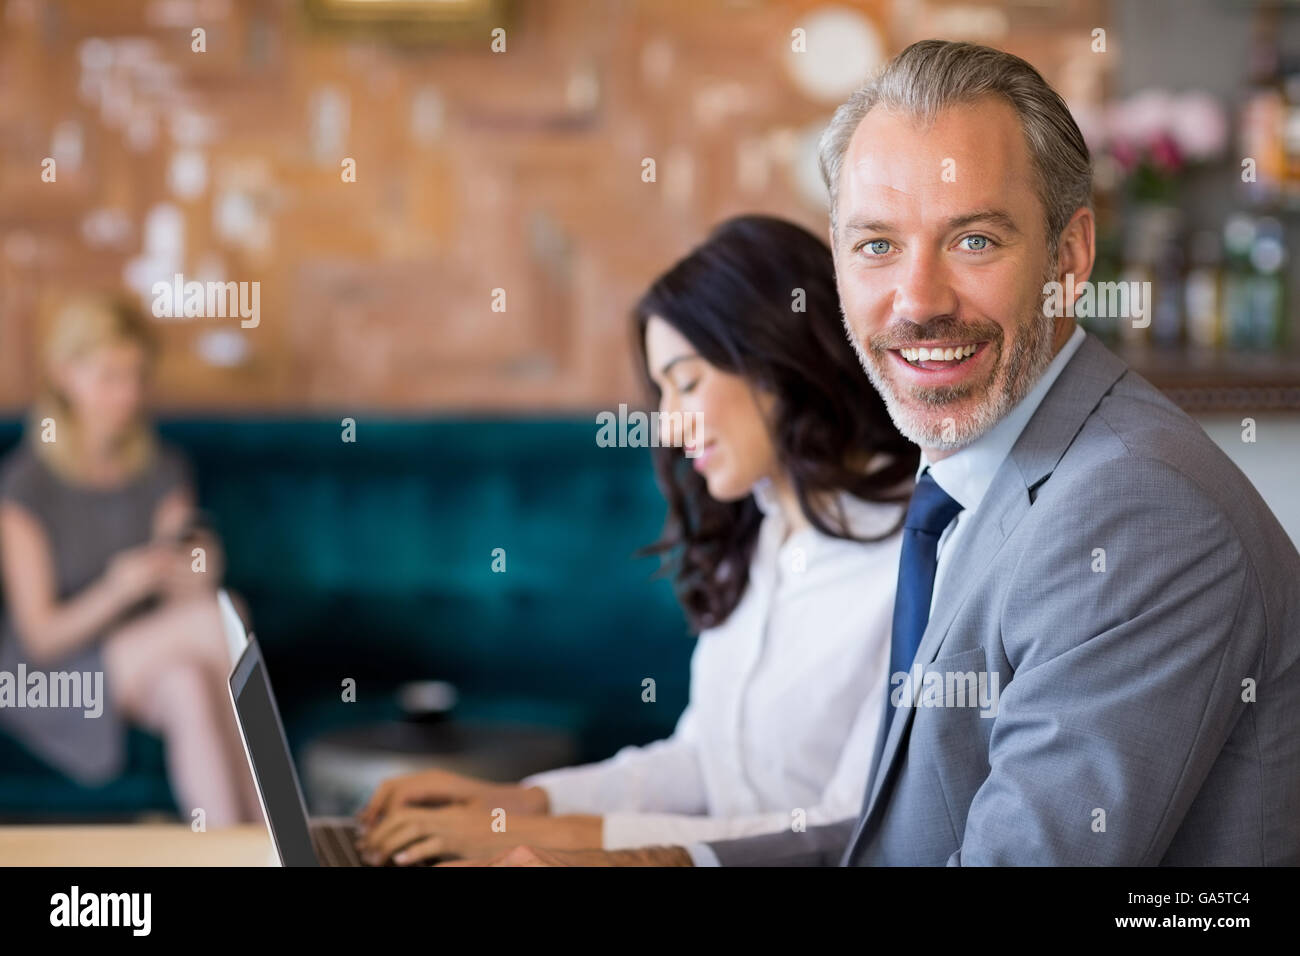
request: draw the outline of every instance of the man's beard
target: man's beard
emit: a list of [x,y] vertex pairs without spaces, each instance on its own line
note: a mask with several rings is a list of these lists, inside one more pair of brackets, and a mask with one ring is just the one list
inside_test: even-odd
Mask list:
[[[1025,397],[1041,377],[1053,358],[1054,320],[1038,309],[1030,313],[1020,324],[1009,352],[1005,350],[1005,331],[993,322],[963,326],[954,320],[937,319],[922,325],[906,322],[871,340],[866,349],[849,330],[848,337],[873,385],[881,395],[896,427],[904,436],[922,448],[952,450],[966,446],[985,434]],[[914,388],[906,390],[906,401],[902,401],[885,369],[893,360],[886,350],[937,341],[986,342],[986,348],[996,349],[996,362],[988,379],[972,383]],[[978,395],[981,389],[987,390],[973,407],[942,416],[943,410]]]

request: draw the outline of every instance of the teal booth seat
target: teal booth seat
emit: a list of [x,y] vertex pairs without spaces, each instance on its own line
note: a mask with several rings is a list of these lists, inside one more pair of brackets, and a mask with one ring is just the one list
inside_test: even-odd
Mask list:
[[[667,581],[653,576],[658,562],[633,553],[656,537],[665,514],[646,449],[597,447],[594,416],[580,420],[357,420],[354,442],[344,442],[339,420],[190,420],[161,422],[163,439],[182,449],[194,468],[201,507],[221,535],[227,558],[226,583],[246,599],[295,751],[320,734],[398,715],[393,689],[416,678],[451,681],[461,694],[454,716],[466,720],[523,722],[571,732],[582,760],[602,758],[625,744],[646,742],[670,733],[686,701],[689,658],[694,645]],[[161,743],[149,734],[132,731],[128,771],[108,786],[88,790],[65,779],[0,731],[0,819],[107,818],[149,810],[175,811],[165,777]],[[0,422],[0,452],[7,452],[21,437],[18,422]],[[655,680],[655,701],[642,701],[644,679]],[[346,680],[355,681],[355,702],[343,700]]]

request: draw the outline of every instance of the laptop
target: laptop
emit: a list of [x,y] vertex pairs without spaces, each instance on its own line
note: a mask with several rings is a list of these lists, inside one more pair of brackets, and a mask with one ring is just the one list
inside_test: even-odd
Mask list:
[[244,648],[229,678],[230,691],[240,733],[252,772],[262,809],[281,866],[366,866],[356,848],[357,826],[350,818],[309,818],[296,772],[258,642],[253,635],[247,634]]

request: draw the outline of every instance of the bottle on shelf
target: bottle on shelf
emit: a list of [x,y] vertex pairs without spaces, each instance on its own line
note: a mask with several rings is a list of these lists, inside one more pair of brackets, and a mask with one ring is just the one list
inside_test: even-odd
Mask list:
[[1290,110],[1282,73],[1277,29],[1268,22],[1271,18],[1265,16],[1256,25],[1255,34],[1249,50],[1247,67],[1249,82],[1241,108],[1240,145],[1243,157],[1251,163],[1249,179],[1244,166],[1242,174],[1246,193],[1252,203],[1269,206],[1283,197],[1288,164],[1284,135]]
[[1280,349],[1285,343],[1285,284],[1282,271],[1287,259],[1284,227],[1279,220],[1269,217],[1258,220],[1250,253],[1250,262],[1254,273],[1251,284],[1252,345],[1256,348],[1269,350]]
[[1189,246],[1189,266],[1184,285],[1186,337],[1188,344],[1195,348],[1206,351],[1218,349],[1223,343],[1223,315],[1224,295],[1223,256],[1220,238],[1214,230],[1200,230],[1192,235]]
[[1127,218],[1123,263],[1118,280],[1128,289],[1126,314],[1115,316],[1120,343],[1127,348],[1141,349],[1154,342],[1162,346],[1176,345],[1180,339],[1182,278],[1177,238],[1181,229],[1182,215],[1177,207],[1160,203],[1144,203],[1131,210]]
[[1291,209],[1300,209],[1300,61],[1291,58],[1285,62],[1280,82],[1282,94],[1280,112],[1281,191],[1284,204]]
[[1155,252],[1154,281],[1149,307],[1151,311],[1151,338],[1154,344],[1166,349],[1176,349],[1182,346],[1185,340],[1185,256],[1183,243],[1177,240],[1177,231],[1164,235]]
[[1222,343],[1231,350],[1250,348],[1254,336],[1253,301],[1252,287],[1253,269],[1250,260],[1250,252],[1254,242],[1256,229],[1255,217],[1239,213],[1229,217],[1224,226],[1225,271],[1224,278],[1224,301],[1222,333]]

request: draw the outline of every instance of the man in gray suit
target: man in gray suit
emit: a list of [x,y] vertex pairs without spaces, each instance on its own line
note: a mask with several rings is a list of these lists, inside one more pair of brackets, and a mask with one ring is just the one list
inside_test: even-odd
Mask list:
[[837,825],[693,847],[565,854],[519,848],[496,862],[508,864],[612,863],[762,865],[1264,865],[1300,863],[1300,555],[1249,482],[1193,421],[1077,325],[1061,289],[1086,290],[1095,254],[1088,151],[1064,103],[1026,62],[975,45],[928,41],[908,48],[840,108],[822,140],[822,166],[831,195],[831,235],[846,327],[896,423],[923,451],[900,563],[890,694],[861,816]]

